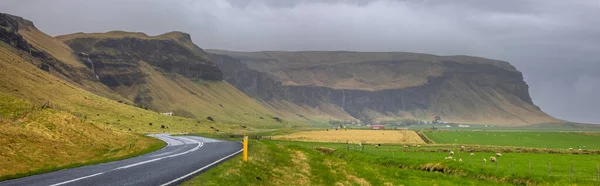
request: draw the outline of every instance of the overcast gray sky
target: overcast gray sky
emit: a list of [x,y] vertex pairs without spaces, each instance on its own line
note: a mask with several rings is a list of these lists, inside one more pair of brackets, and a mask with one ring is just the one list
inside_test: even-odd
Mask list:
[[0,0],[0,11],[21,16],[33,21],[39,29],[51,35],[58,35],[76,32],[103,32],[111,30],[139,31],[154,35],[176,30],[190,33],[195,43],[203,48],[249,51],[268,50],[343,50],[366,51],[405,51],[444,55],[465,54],[509,61],[524,73],[534,102],[549,114],[562,119],[581,122],[600,123],[600,0],[367,0],[141,0]]

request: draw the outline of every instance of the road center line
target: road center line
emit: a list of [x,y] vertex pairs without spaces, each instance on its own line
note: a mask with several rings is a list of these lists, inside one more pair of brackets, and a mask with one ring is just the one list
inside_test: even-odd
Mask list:
[[204,145],[202,144],[204,143],[189,139],[187,140],[193,141],[193,142],[198,144],[197,146],[187,151],[181,153],[154,159],[144,161],[120,167],[107,171],[94,174],[74,179],[58,183],[49,186],[57,186],[62,185],[73,182],[92,177],[100,175],[107,172],[117,170],[124,169],[144,164],[156,161],[162,160],[162,159],[174,157],[186,154],[197,150]]

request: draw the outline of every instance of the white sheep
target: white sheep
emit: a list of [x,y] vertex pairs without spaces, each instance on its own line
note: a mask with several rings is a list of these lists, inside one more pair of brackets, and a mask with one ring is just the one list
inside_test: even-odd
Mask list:
[[487,160],[484,158],[482,160],[483,163],[486,163]]
[[574,149],[572,148],[567,149],[570,151],[571,151]]
[[421,148],[421,146],[419,145],[416,146],[419,148]]
[[497,158],[498,157],[502,157],[502,154],[498,152],[499,153],[496,153]]
[[496,157],[492,156],[490,158],[490,162],[494,162],[494,164],[497,160]]
[[465,146],[461,146],[461,149],[464,150],[465,148]]
[[461,159],[457,160],[460,162],[463,162],[463,160]]
[[470,153],[470,156],[474,156],[475,154],[474,153]]
[[454,158],[452,156],[448,156],[448,157],[443,158],[446,160],[452,160]]
[[451,151],[449,153],[451,156],[455,154],[453,153],[455,152]]

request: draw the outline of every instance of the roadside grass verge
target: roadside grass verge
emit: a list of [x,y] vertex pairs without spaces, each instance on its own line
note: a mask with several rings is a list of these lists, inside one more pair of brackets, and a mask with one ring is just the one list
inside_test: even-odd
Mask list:
[[[75,168],[84,166],[97,164],[104,163],[121,160],[143,155],[148,153],[153,152],[162,148],[167,144],[162,141],[158,140],[151,140],[154,141],[147,149],[136,152],[121,156],[105,158],[106,159],[100,159],[82,162],[74,163],[66,165],[53,167],[49,167],[21,173],[15,174],[10,175],[0,176],[0,181],[2,181],[19,178],[24,177],[56,171],[61,170]],[[143,136],[143,138],[148,138],[150,137]]]
[[30,102],[0,93],[0,113],[21,113],[14,114],[9,118],[3,117],[0,121],[0,147],[0,180],[12,179],[56,170],[112,161],[132,157],[153,151],[163,147],[166,143],[142,135],[124,131],[116,130],[76,116],[70,113],[47,108],[32,108]]

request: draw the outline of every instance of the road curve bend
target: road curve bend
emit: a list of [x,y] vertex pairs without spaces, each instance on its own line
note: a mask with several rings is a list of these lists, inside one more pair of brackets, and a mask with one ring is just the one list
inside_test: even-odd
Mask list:
[[163,141],[167,142],[167,146],[157,151],[129,159],[63,170],[0,182],[0,186],[11,186],[42,185],[59,186],[82,185],[88,186],[101,185],[174,185],[183,181],[241,152],[242,150],[242,144],[238,142],[232,142],[194,136],[173,136],[166,134],[160,134],[156,136]]

